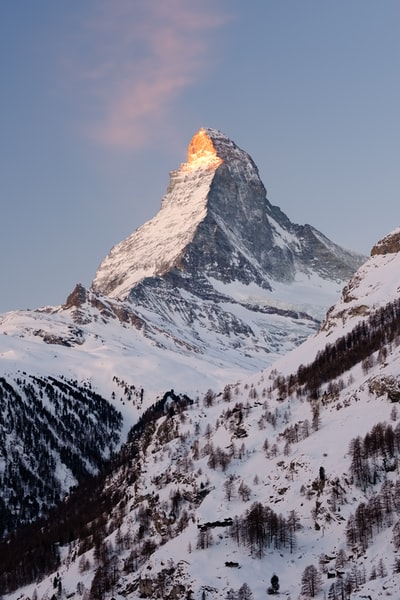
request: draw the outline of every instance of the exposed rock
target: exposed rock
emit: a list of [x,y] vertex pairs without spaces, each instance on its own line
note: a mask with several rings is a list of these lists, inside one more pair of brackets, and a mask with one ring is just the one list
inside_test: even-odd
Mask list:
[[387,235],[379,241],[377,243],[371,250],[371,256],[382,254],[389,254],[396,253],[400,251],[400,227],[395,230]]
[[74,307],[79,308],[86,302],[87,298],[87,290],[82,284],[78,283],[75,287],[73,291],[68,296],[64,306],[67,309]]
[[110,299],[87,290],[83,285],[78,283],[63,305],[62,310],[67,310],[72,309],[73,318],[76,324],[86,324],[92,321],[88,308],[91,307],[98,311],[105,321],[112,319],[118,319],[121,323],[125,323],[134,326],[139,329],[143,328],[144,323],[133,310],[132,305],[124,303],[119,303]]
[[380,376],[373,379],[369,381],[368,386],[370,393],[374,393],[375,395],[380,396],[387,394],[388,399],[394,402],[400,402],[400,379],[394,376]]

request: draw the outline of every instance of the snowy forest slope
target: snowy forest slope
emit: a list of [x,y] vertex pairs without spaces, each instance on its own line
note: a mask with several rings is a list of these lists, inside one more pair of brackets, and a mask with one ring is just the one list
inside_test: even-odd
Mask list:
[[[287,598],[378,598],[389,594],[396,597],[400,570],[400,481],[398,477],[400,453],[400,379],[400,309],[399,286],[400,246],[390,244],[391,251],[372,256],[353,278],[326,320],[338,318],[266,370],[207,392],[198,398],[171,392],[149,408],[130,432],[126,443],[104,473],[73,492],[48,522],[16,534],[14,541],[0,547],[1,593],[10,598],[50,598],[55,592],[61,597],[84,598],[227,598],[245,600],[279,592]],[[349,288],[353,290],[348,315],[343,308]],[[397,230],[386,238],[393,243]]]

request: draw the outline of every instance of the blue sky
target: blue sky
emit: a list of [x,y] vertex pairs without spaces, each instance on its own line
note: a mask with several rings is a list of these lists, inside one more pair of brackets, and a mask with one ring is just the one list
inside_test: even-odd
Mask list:
[[0,114],[0,184],[2,227],[0,241],[1,311],[63,303],[77,281],[89,286],[99,264],[111,247],[157,213],[172,170],[185,161],[188,143],[200,126],[220,129],[251,155],[258,166],[271,203],[279,206],[293,222],[312,224],[338,244],[366,254],[378,239],[399,225],[398,211],[400,124],[399,116],[400,96],[400,3],[396,0],[300,0],[202,0],[195,2],[184,0],[94,0],[59,2],[52,0],[21,0],[0,4],[1,109]]

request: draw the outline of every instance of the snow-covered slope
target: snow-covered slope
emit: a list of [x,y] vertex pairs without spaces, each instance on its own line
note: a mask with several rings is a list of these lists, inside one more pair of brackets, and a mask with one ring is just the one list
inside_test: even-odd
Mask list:
[[[340,248],[311,226],[294,225],[282,211],[269,203],[256,166],[249,155],[216,129],[200,130],[190,142],[187,162],[171,175],[170,184],[158,214],[110,252],[99,268],[90,291],[78,284],[62,306],[13,312],[0,316],[0,371],[3,377],[3,417],[0,427],[4,440],[0,455],[0,477],[6,474],[7,484],[3,488],[6,504],[12,496],[12,482],[18,482],[18,491],[13,498],[13,514],[0,531],[8,531],[17,523],[33,517],[52,504],[51,492],[41,489],[42,469],[30,456],[33,446],[49,466],[49,476],[55,491],[53,501],[65,494],[80,474],[100,468],[102,459],[124,440],[129,429],[167,390],[177,389],[193,398],[202,397],[208,389],[221,389],[227,381],[234,381],[261,370],[298,345],[317,329],[327,309],[337,298],[343,283],[363,258]],[[105,445],[99,455],[85,460],[86,415],[91,393],[102,402],[108,400],[123,418],[105,430],[101,441],[93,433],[90,444]],[[74,435],[69,438],[62,419],[73,423]],[[40,421],[55,435],[50,446]],[[24,510],[25,497],[35,499],[32,509]],[[20,432],[27,427],[32,432],[25,438]],[[102,418],[94,411],[94,423]],[[31,419],[32,404],[37,414]],[[76,412],[83,417],[77,419],[72,416]]]
[[[168,193],[163,199],[160,210],[154,218],[140,227],[130,236],[112,249],[99,268],[93,283],[93,289],[115,298],[126,299],[133,286],[144,278],[161,275],[177,265],[185,248],[192,240],[199,224],[207,214],[207,197],[215,170],[221,162],[212,151],[203,147],[200,158],[196,158],[193,153],[179,171],[172,172]],[[208,139],[204,131],[198,133],[196,145],[204,144]]]
[[324,329],[329,331],[339,323],[343,326],[348,320],[351,327],[353,317],[362,317],[366,318],[374,311],[384,306],[388,303],[398,298],[400,290],[400,285],[398,279],[398,254],[400,250],[400,229],[398,228],[380,240],[372,249],[371,257],[356,273],[345,287],[342,294],[341,301],[337,303],[328,314],[324,324]]
[[[55,516],[54,522],[27,538],[22,535],[11,545],[0,547],[0,559],[8,570],[10,549],[19,568],[0,580],[8,599],[48,598],[57,590],[60,597],[116,598],[233,599],[264,598],[276,574],[281,597],[347,599],[398,597],[400,570],[400,481],[398,474],[400,463],[400,296],[400,249],[394,245],[398,229],[385,239],[385,253],[375,253],[349,284],[358,303],[369,310],[357,312],[351,303],[348,318],[342,313],[343,297],[329,314],[341,313],[334,326],[325,328],[263,372],[207,392],[199,399],[170,394],[149,410],[130,433],[127,446],[114,461],[112,471],[86,490],[75,492]],[[47,564],[47,574],[41,581],[33,581],[31,573],[38,569],[33,548],[37,548],[40,565]],[[11,592],[11,578],[18,578],[18,591]]]

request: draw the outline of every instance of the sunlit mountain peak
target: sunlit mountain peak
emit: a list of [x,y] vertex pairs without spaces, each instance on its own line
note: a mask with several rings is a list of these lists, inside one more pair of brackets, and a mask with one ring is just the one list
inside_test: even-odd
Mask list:
[[215,168],[220,165],[223,161],[218,155],[212,140],[205,129],[201,128],[193,137],[190,142],[188,148],[188,156],[187,163],[182,166],[188,170],[195,170],[203,168]]

